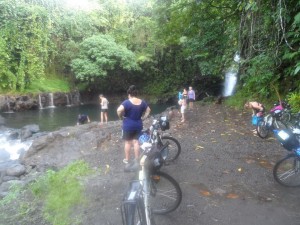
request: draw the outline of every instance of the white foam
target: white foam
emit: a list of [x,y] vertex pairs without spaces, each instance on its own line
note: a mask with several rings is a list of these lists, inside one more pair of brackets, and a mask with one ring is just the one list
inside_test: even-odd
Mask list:
[[10,133],[11,135],[11,131],[0,131],[0,150],[8,152],[10,155],[10,160],[15,160],[19,159],[20,155],[22,151],[27,151],[31,145],[32,144],[32,140],[28,141],[21,142],[21,140],[20,139],[10,140],[9,137]]

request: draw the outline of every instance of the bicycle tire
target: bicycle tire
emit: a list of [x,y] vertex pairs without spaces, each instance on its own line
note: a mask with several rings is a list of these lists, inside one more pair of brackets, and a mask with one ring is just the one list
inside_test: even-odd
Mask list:
[[153,214],[157,214],[162,215],[169,213],[177,209],[181,202],[182,198],[182,192],[180,187],[176,180],[169,175],[165,173],[160,171],[155,171],[157,172],[152,173],[150,179],[150,192],[149,201],[151,209]]
[[[123,225],[147,225],[146,222],[145,208],[143,195],[141,190],[139,181],[132,181],[124,197],[123,203],[121,209],[122,217],[122,221]],[[135,183],[136,184],[139,185],[138,189],[136,185],[134,188]]]
[[274,126],[276,129],[280,129],[280,130],[288,128],[287,127],[287,125],[281,121],[277,120],[274,121]]
[[280,184],[287,187],[299,187],[300,185],[300,158],[294,154],[289,154],[289,155],[282,159],[276,163],[273,169],[273,175],[275,180]]
[[142,199],[138,199],[138,203],[137,205],[131,204],[127,206],[127,210],[126,225],[147,225],[145,221],[145,209],[144,204]]
[[263,138],[263,139],[267,137],[269,133],[269,130],[266,125],[266,122],[262,120],[263,121],[259,121],[256,127],[256,130],[259,137]]
[[162,136],[161,139],[162,145],[165,145],[168,141],[168,155],[165,161],[167,162],[171,162],[177,159],[181,152],[181,146],[179,142],[174,138],[170,136]]
[[286,125],[289,121],[290,123],[291,118],[291,114],[288,112],[286,112],[284,111],[280,119],[282,122],[283,123]]

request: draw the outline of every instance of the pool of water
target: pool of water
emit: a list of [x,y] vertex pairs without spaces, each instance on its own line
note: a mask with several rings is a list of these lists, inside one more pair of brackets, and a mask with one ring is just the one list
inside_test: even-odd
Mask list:
[[[38,110],[31,110],[22,112],[6,113],[1,113],[1,116],[5,118],[5,126],[12,128],[21,128],[26,125],[31,124],[38,124],[41,131],[53,131],[66,126],[72,126],[77,124],[77,118],[78,114],[83,113],[89,115],[90,121],[100,121],[100,108],[98,104],[83,104],[85,105],[65,107],[46,108]],[[163,112],[166,108],[170,106],[165,104],[154,104],[150,105],[151,111],[151,115],[154,115]],[[109,117],[109,121],[117,120],[118,119],[116,111],[119,105],[115,104],[110,104],[108,115]]]

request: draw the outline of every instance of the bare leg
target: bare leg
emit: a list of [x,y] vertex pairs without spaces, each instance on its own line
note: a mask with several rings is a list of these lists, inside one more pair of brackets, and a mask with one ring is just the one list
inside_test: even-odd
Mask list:
[[125,140],[125,145],[124,149],[125,153],[125,158],[128,162],[129,161],[130,153],[130,152],[132,141],[129,141]]
[[105,121],[107,124],[108,120],[108,113],[106,111],[104,114]]
[[101,112],[101,117],[99,118],[101,118],[100,122],[103,123],[103,114],[105,113]]
[[190,102],[189,104],[189,108],[192,109],[193,109],[193,102]]
[[138,142],[139,141],[134,139],[133,141],[134,151],[135,159],[138,160],[139,158],[140,148],[139,150],[140,147]]

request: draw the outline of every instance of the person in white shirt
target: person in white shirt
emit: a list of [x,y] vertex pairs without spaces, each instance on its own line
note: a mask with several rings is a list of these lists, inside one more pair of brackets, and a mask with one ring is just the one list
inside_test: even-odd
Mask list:
[[104,119],[107,124],[108,120],[108,109],[109,101],[105,98],[103,94],[100,94],[99,97],[99,99],[101,107],[100,120],[101,125],[104,121]]

